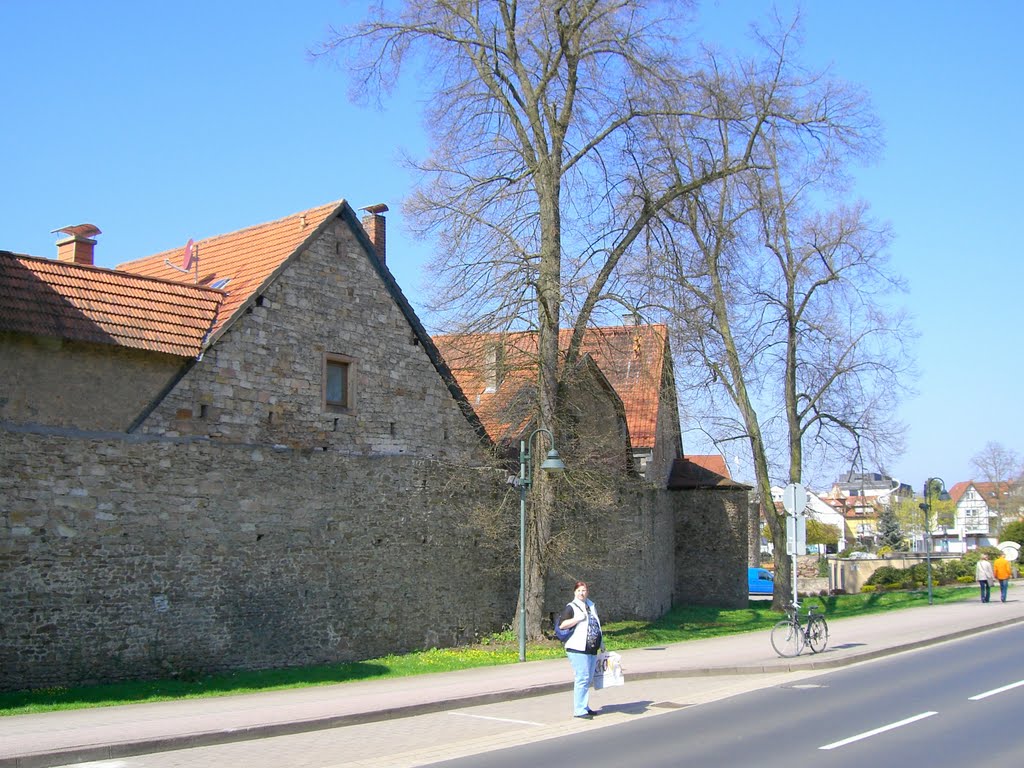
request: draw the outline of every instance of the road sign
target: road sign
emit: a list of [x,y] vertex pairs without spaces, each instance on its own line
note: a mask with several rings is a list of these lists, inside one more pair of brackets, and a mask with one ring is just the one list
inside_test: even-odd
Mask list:
[[786,486],[783,492],[783,506],[786,512],[795,515],[803,515],[805,509],[807,505],[807,493],[805,489],[802,485],[793,483]]
[[787,531],[787,554],[791,556],[797,556],[806,554],[806,516],[802,515],[787,515],[786,519]]

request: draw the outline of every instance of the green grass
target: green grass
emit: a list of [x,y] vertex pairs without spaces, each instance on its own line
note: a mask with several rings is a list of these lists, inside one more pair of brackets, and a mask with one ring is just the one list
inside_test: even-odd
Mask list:
[[[239,694],[300,687],[409,676],[512,663],[518,661],[518,642],[512,631],[505,630],[476,645],[449,649],[436,649],[351,663],[149,681],[126,682],[74,688],[52,688],[0,693],[0,716],[104,706]],[[781,616],[770,609],[770,601],[750,601],[748,609],[727,609],[698,606],[676,608],[655,622],[634,621],[612,622],[604,624],[605,644],[611,650],[622,650],[769,629]],[[927,592],[920,590],[804,598],[802,608],[817,604],[830,620],[927,605]],[[529,644],[527,652],[528,661],[563,657],[562,645],[553,639]],[[974,587],[936,587],[933,591],[934,603],[949,603],[976,596]]]

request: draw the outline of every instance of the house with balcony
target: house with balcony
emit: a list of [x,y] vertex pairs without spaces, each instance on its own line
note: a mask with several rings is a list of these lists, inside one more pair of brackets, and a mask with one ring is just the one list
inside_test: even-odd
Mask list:
[[993,546],[998,543],[998,530],[1000,519],[1000,511],[1010,498],[1009,483],[982,482],[970,480],[957,483],[949,490],[950,498],[955,505],[955,515],[952,527],[941,529],[941,533],[934,536],[936,549],[945,552],[964,553],[982,546]]

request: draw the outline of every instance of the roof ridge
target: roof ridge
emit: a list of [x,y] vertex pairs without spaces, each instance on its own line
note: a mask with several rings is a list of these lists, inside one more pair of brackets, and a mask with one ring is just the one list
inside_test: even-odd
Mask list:
[[[223,239],[237,237],[245,233],[270,227],[284,223],[291,219],[300,218],[304,215],[327,208],[335,209],[346,203],[345,197],[337,200],[311,207],[282,216],[275,219],[243,227],[238,229],[192,240],[197,244],[211,244]],[[153,259],[166,254],[178,254],[184,247],[180,245],[121,263],[119,267],[126,267],[136,262]]]
[[0,251],[0,256],[7,257],[17,260],[28,260],[51,269],[61,270],[69,272],[94,272],[118,277],[127,280],[134,280],[211,293],[225,295],[224,290],[205,285],[172,280],[118,269],[93,265],[61,261],[51,258],[20,254],[7,251]]

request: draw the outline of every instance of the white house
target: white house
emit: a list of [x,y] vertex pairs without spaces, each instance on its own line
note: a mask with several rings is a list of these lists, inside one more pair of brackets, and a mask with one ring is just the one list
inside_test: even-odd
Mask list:
[[956,506],[955,520],[952,528],[941,529],[941,534],[934,537],[936,547],[941,551],[963,553],[982,546],[995,546],[998,542],[999,502],[1009,494],[1008,484],[1001,483],[965,481],[955,484],[949,491],[950,497]]
[[[837,528],[839,532],[838,551],[842,552],[846,547],[846,536],[847,532],[845,520],[841,512],[828,503],[815,493],[807,490],[807,505],[803,513],[819,522]],[[778,508],[781,505],[784,491],[783,487],[772,487],[772,500]],[[824,545],[813,545],[819,550],[818,554],[824,554]]]

